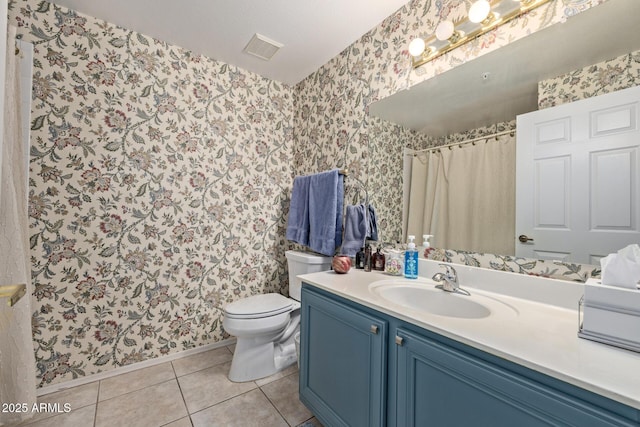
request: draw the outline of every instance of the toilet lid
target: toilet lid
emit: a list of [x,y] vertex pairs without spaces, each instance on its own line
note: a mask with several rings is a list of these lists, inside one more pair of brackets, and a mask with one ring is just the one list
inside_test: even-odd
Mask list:
[[290,311],[293,303],[291,299],[287,298],[280,294],[276,293],[270,293],[251,296],[231,303],[225,306],[225,314],[237,318],[256,318],[267,317]]

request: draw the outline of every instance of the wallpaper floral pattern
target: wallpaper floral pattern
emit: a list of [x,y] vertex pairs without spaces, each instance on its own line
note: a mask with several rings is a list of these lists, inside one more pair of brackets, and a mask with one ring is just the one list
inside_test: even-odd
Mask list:
[[538,84],[538,105],[540,109],[551,107],[616,91],[640,85],[640,50],[631,53],[583,68],[564,75],[542,81]]
[[30,174],[30,206],[33,301],[33,332],[39,387],[57,383],[215,342],[227,337],[221,326],[221,307],[227,302],[251,294],[287,291],[284,231],[293,176],[342,167],[351,171],[346,183],[348,201],[362,199],[361,181],[377,211],[383,240],[394,241],[401,235],[401,188],[402,152],[408,141],[418,149],[426,143],[421,136],[368,116],[368,104],[430,77],[601,2],[597,0],[559,0],[478,39],[415,72],[410,72],[407,41],[422,31],[431,32],[442,18],[459,16],[467,6],[466,0],[413,0],[293,88],[129,30],[38,0],[10,0],[9,21],[18,27],[19,36],[35,45]]
[[221,327],[222,305],[243,296],[273,291],[286,293],[284,230],[292,177],[292,88],[228,65],[45,2],[12,1],[10,14],[23,39],[35,44],[29,206],[34,294],[33,332],[39,386],[46,385],[153,358],[227,338]]

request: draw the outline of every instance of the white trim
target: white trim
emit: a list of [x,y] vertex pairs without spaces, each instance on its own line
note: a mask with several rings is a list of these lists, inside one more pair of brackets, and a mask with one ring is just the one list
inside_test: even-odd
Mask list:
[[35,391],[38,397],[48,394],[68,389],[74,387],[109,378],[144,368],[153,366],[196,354],[230,345],[235,344],[237,338],[229,338],[229,339],[176,353],[151,359],[125,366],[120,367],[107,371],[94,374],[57,384],[40,388]]

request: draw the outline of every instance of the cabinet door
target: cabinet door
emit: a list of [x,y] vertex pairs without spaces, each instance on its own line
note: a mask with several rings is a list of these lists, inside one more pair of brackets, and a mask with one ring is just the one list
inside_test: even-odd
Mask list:
[[302,289],[301,347],[300,370],[300,399],[316,416],[324,425],[333,426],[368,427],[385,425],[386,383],[386,339],[387,323],[379,318],[327,297],[307,288]]
[[479,427],[578,426],[583,427],[630,426],[638,424],[618,416],[540,383],[518,375],[504,368],[487,362],[433,340],[398,327],[396,331],[397,355],[397,426],[444,427],[470,426]]

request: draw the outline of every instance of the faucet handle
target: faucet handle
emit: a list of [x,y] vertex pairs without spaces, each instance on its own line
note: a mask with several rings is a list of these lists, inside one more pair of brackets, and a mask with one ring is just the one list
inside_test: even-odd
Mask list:
[[457,273],[454,267],[448,264],[439,264],[439,266],[444,267],[446,270],[445,274],[450,278],[457,278]]

